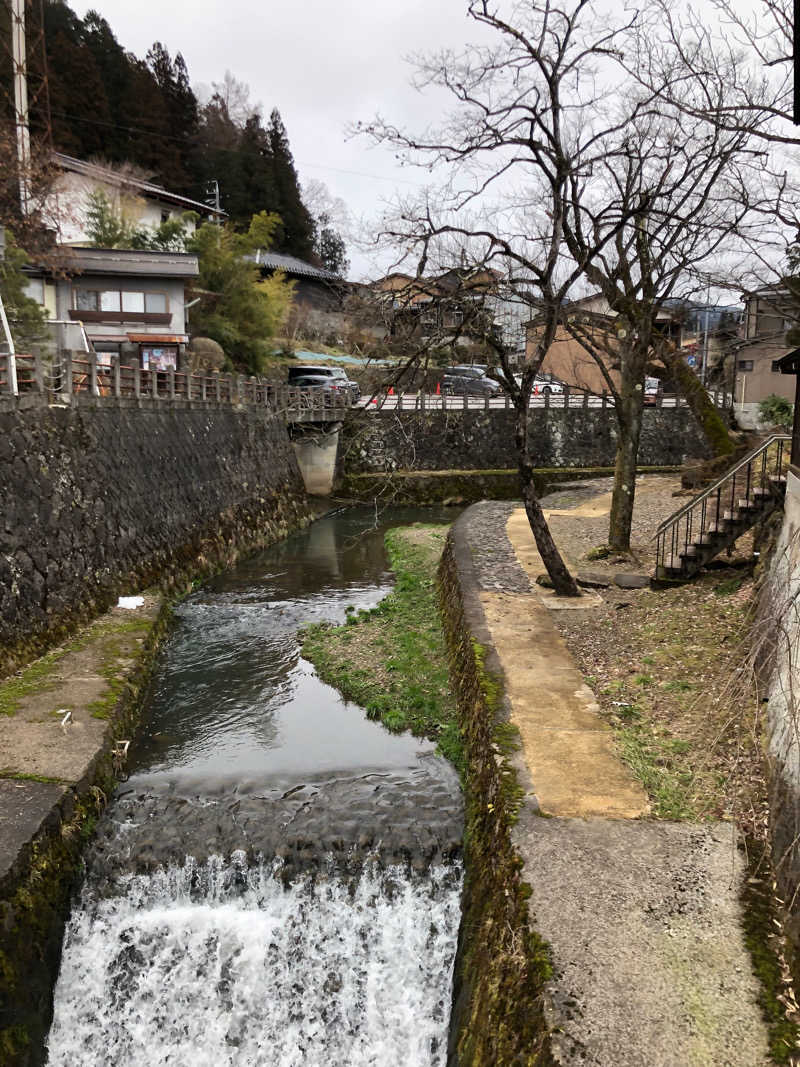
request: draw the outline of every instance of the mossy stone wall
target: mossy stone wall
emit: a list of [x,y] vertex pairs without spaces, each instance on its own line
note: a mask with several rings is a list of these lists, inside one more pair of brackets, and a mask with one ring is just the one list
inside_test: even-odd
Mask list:
[[544,986],[550,973],[548,949],[528,923],[529,887],[521,880],[522,862],[512,845],[511,832],[521,794],[510,758],[515,747],[515,731],[509,723],[500,685],[483,642],[485,628],[470,554],[461,536],[461,519],[454,524],[447,541],[439,572],[440,601],[461,716],[466,762],[465,887],[455,975],[448,1067],[548,1067],[553,1063],[543,1005]]
[[[385,471],[494,470],[517,468],[514,441],[515,412],[498,409],[422,413],[386,411],[352,413],[344,422],[340,440],[340,472],[345,476]],[[529,450],[536,467],[614,467],[616,447],[616,419],[612,408],[531,409],[529,420]],[[648,409],[644,410],[638,462],[642,466],[678,466],[688,457],[704,458],[710,453],[693,415],[687,408]]]
[[118,594],[157,584],[173,586],[191,576],[232,563],[238,554],[275,541],[308,518],[306,495],[285,423],[263,408],[201,406],[151,400],[131,401],[102,398],[95,403],[53,408],[26,396],[16,402],[0,401],[0,676],[29,659],[49,643],[62,637],[77,623],[105,611]]

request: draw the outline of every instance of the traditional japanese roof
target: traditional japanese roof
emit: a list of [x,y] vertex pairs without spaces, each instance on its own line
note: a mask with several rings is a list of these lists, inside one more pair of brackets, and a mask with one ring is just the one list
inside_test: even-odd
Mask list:
[[[130,187],[136,190],[146,197],[181,207],[188,211],[193,211],[206,216],[217,215],[216,209],[207,204],[179,195],[151,182],[120,174],[99,164],[87,162],[55,151],[52,156],[56,164],[63,169],[75,172],[113,186]],[[225,215],[225,212],[220,210],[219,215]]]
[[274,253],[260,249],[255,253],[245,257],[260,266],[268,270],[280,270],[287,274],[311,278],[331,283],[342,282],[342,278],[334,273],[293,256]]
[[199,276],[198,256],[186,253],[74,247],[65,247],[66,258],[63,265],[67,270],[87,274],[101,274],[185,278]]
[[800,374],[800,348],[795,348],[776,361],[779,369],[782,374]]

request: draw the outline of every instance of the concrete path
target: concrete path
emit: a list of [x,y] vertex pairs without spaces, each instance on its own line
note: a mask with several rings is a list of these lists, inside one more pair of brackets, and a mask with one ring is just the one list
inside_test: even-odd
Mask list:
[[127,679],[138,667],[150,630],[161,612],[162,600],[157,596],[145,594],[142,605],[134,609],[115,608],[20,673],[0,682],[0,883],[3,888],[25,864],[31,842],[69,816],[74,797],[92,786],[97,763],[110,741],[112,713]]
[[[523,512],[511,516],[498,505],[482,504],[470,509],[466,533],[479,574],[474,597],[479,602],[501,667],[511,717],[522,737],[520,776],[527,793],[513,835],[532,889],[531,922],[551,946],[554,976],[548,988],[554,1062],[573,1067],[755,1067],[771,1063],[765,1027],[757,1003],[759,988],[742,935],[739,889],[746,872],[730,824],[665,823],[647,819],[648,803],[642,787],[616,755],[611,731],[598,715],[598,705],[552,621],[547,592],[530,583],[543,569]],[[475,550],[492,537],[504,541],[518,561],[516,576],[501,550],[492,558]],[[609,494],[580,504],[594,520],[611,504]],[[590,595],[568,610],[592,610]]]

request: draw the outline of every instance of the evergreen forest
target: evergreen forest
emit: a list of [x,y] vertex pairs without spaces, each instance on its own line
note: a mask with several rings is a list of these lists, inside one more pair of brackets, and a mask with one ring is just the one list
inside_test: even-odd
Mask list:
[[[248,88],[227,72],[201,101],[192,87],[187,65],[179,51],[174,56],[157,41],[141,59],[120,45],[108,21],[94,10],[81,19],[63,0],[45,0],[33,17],[43,19],[53,145],[56,150],[85,160],[132,165],[156,183],[195,200],[213,202],[213,182],[219,185],[220,205],[235,228],[246,229],[253,216],[264,211],[280,218],[273,240],[273,251],[294,255],[336,271],[346,264],[343,245],[332,240],[327,218],[315,219],[304,204],[285,126],[276,108],[265,121],[258,106],[250,104]],[[46,94],[33,94],[31,124],[34,137],[46,128]],[[43,63],[41,50],[30,41],[29,64],[32,87]],[[28,28],[32,37],[37,31],[35,24]]]

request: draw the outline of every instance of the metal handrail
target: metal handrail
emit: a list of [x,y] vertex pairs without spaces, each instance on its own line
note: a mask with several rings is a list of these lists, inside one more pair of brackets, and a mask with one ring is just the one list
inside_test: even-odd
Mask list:
[[768,449],[770,445],[778,441],[792,441],[792,434],[772,434],[736,464],[725,472],[720,478],[705,489],[672,515],[662,522],[651,539],[654,540],[670,526],[676,523],[698,504],[709,497],[740,470],[749,464],[761,454]]

